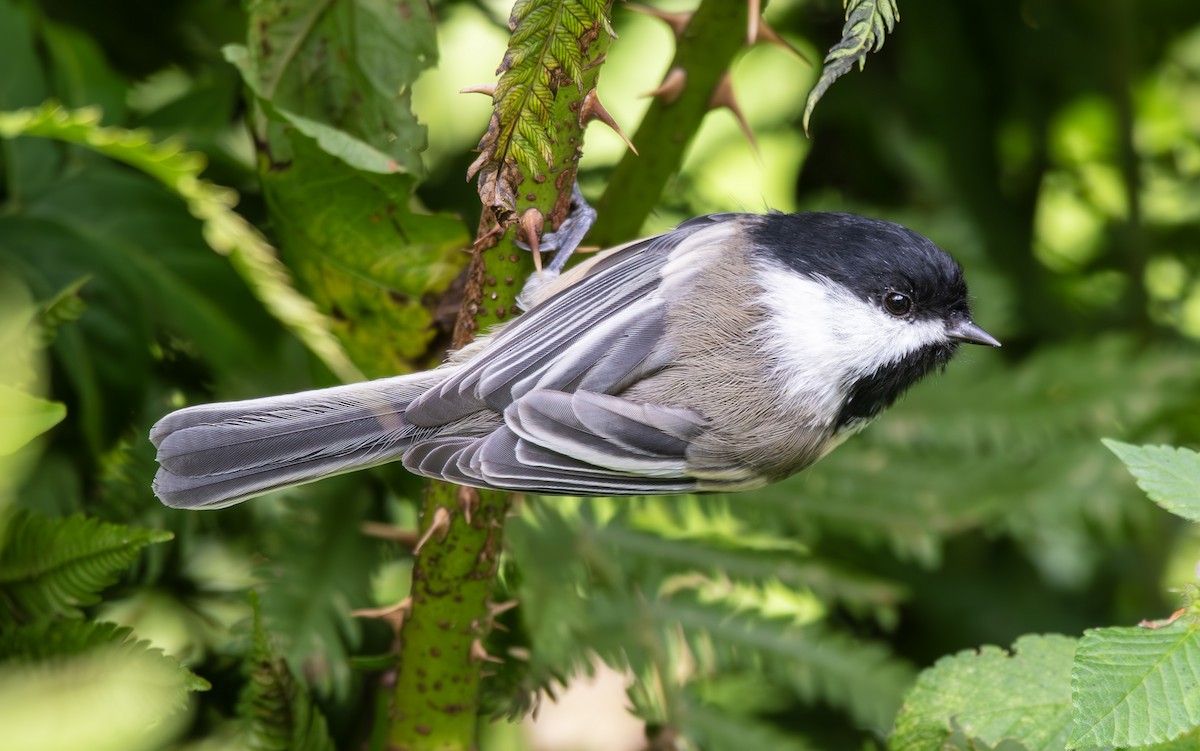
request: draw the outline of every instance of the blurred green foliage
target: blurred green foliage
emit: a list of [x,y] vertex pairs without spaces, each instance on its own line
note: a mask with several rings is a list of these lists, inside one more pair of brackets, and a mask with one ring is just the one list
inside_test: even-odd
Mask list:
[[[588,668],[596,654],[639,678],[630,696],[657,736],[707,749],[878,747],[918,669],[961,649],[1166,615],[1166,590],[1194,581],[1200,538],[1146,501],[1099,439],[1200,444],[1200,5],[1191,2],[933,0],[905,5],[885,47],[827,91],[802,135],[805,96],[820,73],[777,46],[745,48],[732,64],[733,87],[758,144],[752,147],[727,109],[708,114],[641,230],[652,232],[704,211],[838,209],[892,219],[930,236],[964,263],[979,321],[1006,344],[1000,352],[971,351],[814,469],[764,491],[727,498],[610,500],[529,499],[510,522],[501,588],[522,604],[500,616],[488,650],[506,660],[485,683],[487,711],[522,715],[534,690]],[[185,194],[135,161],[116,161],[94,145],[30,137],[0,140],[0,528],[58,530],[57,543],[0,535],[0,602],[11,605],[47,560],[65,566],[56,607],[27,613],[0,628],[0,691],[34,748],[77,747],[76,738],[105,738],[112,748],[357,747],[379,734],[394,633],[384,620],[351,618],[350,609],[389,605],[405,595],[406,547],[362,532],[364,521],[412,527],[420,483],[393,467],[331,480],[209,515],[166,510],[152,498],[149,425],[179,405],[278,393],[335,383],[332,361],[302,344],[326,337],[359,370],[373,377],[427,366],[441,357],[457,303],[453,282],[479,215],[477,192],[462,180],[490,113],[485,97],[456,95],[458,88],[493,81],[508,35],[505,3],[447,1],[405,26],[387,3],[359,2],[267,43],[250,19],[275,19],[284,2],[0,0],[0,114],[57,100],[68,107],[100,106],[105,126],[146,130],[145,146],[173,137],[208,161],[203,178],[236,190],[258,250],[273,242],[312,309],[303,317],[263,288],[291,291],[291,280],[229,256]],[[666,25],[618,6],[599,91],[616,120],[633,135],[676,50]],[[813,61],[843,36],[844,8],[835,0],[776,0],[765,13],[772,26]],[[600,198],[625,148],[614,134],[592,127],[580,171],[585,194]],[[33,629],[112,649],[48,657],[31,649]],[[103,572],[90,567],[105,535],[126,534]],[[341,92],[366,78],[373,98],[356,110]],[[47,722],[79,732],[58,745],[34,732]],[[174,687],[149,703],[136,698],[147,681]],[[62,705],[64,686],[100,702]],[[260,592],[257,621],[246,592]]]

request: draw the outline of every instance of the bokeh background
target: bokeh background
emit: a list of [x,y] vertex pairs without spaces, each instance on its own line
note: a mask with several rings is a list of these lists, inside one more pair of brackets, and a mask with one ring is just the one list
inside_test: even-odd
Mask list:
[[[1171,590],[1195,581],[1200,536],[1148,502],[1099,439],[1197,446],[1200,435],[1200,4],[1179,0],[900,1],[901,20],[880,51],[828,90],[805,136],[799,120],[824,51],[842,35],[843,7],[832,0],[773,0],[765,17],[796,51],[765,43],[743,51],[731,71],[752,144],[729,109],[710,113],[644,229],[647,234],[714,210],[846,210],[900,222],[934,239],[964,265],[978,322],[1005,343],[1001,351],[968,350],[863,434],[799,477],[745,497],[629,501],[529,499],[510,522],[503,590],[521,601],[494,649],[512,658],[487,687],[491,710],[524,712],[530,691],[602,658],[635,683],[629,700],[660,740],[671,732],[704,748],[877,748],[917,670],[957,650],[1164,616],[1177,606]],[[0,142],[0,387],[13,415],[30,395],[62,420],[30,446],[0,438],[0,510],[174,532],[112,572],[113,584],[65,618],[125,625],[213,684],[178,712],[121,698],[122,672],[82,658],[0,663],[0,718],[23,718],[35,748],[67,748],[77,735],[112,748],[227,747],[245,719],[247,661],[256,656],[247,590],[261,591],[261,630],[305,697],[323,712],[336,748],[360,748],[380,716],[392,633],[387,621],[350,618],[349,609],[383,606],[404,597],[411,560],[405,541],[363,532],[369,522],[413,529],[420,483],[393,468],[344,477],[213,514],[163,510],[149,491],[154,456],[145,436],[156,418],[182,404],[282,393],[337,381],[272,312],[227,256],[214,252],[181,198],[140,171],[78,146],[25,136]],[[280,214],[265,164],[245,123],[256,107],[221,48],[246,42],[246,10],[229,0],[0,1],[0,113],[57,100],[68,107],[100,106],[105,125],[144,129],[206,156],[205,179],[238,192],[237,211],[279,245],[300,291],[315,300],[358,369],[373,377],[433,364],[444,352],[455,303],[454,281],[479,218],[478,196],[463,178],[491,110],[488,98],[457,90],[493,80],[508,39],[506,4],[459,0],[436,3],[438,60],[413,85],[410,106],[426,129],[423,172],[394,185],[352,174],[331,190],[312,178],[307,214]],[[633,134],[675,50],[667,25],[622,3],[613,12],[618,37],[601,73],[600,96],[624,129]],[[338,256],[356,199],[398,196],[412,213],[436,215],[419,241],[355,237],[364,257]],[[593,123],[580,167],[584,194],[598,198],[626,146],[611,131]],[[0,594],[25,580],[28,560],[11,523],[0,560]],[[531,748],[525,731],[502,722],[489,727],[485,748]],[[7,627],[37,620],[14,606]],[[587,734],[555,748],[589,748]],[[10,437],[33,431],[13,417]],[[65,741],[38,734],[51,723]]]

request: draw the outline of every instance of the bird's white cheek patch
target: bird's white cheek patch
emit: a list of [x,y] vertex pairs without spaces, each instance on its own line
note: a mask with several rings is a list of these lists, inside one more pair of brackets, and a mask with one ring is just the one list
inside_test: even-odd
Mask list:
[[925,346],[947,340],[943,324],[938,321],[914,321],[893,316],[826,279],[801,277],[790,271],[774,269],[759,276],[764,292],[759,301],[769,310],[766,323],[756,334],[762,348],[782,368],[785,387],[796,394],[805,393],[810,398],[825,396],[836,399],[853,381],[898,361]]

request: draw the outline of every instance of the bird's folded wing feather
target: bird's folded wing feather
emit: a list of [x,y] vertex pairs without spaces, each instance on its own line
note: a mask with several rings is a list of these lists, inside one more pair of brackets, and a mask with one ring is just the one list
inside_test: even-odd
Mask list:
[[719,252],[723,240],[732,235],[734,215],[716,215],[690,220],[673,231],[626,246],[591,261],[582,279],[550,296],[495,335],[485,348],[453,375],[410,404],[405,416],[411,424],[430,427],[449,423],[481,410],[503,411],[535,389],[614,393],[670,362],[671,349],[663,340],[670,289],[696,271],[705,252]]
[[705,420],[691,410],[637,403],[618,397],[586,391],[566,392],[537,389],[523,396],[505,411],[505,425],[483,439],[472,440],[451,436],[416,444],[404,457],[405,467],[418,474],[440,477],[468,485],[483,485],[544,493],[580,495],[651,494],[691,491],[698,485],[689,475],[686,453],[692,439],[705,428]]

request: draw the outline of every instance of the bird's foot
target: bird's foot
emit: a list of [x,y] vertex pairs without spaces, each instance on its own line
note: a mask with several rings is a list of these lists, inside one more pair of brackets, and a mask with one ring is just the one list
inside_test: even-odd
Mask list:
[[543,234],[533,246],[518,239],[516,244],[523,249],[536,252],[554,251],[555,255],[548,266],[541,268],[529,277],[517,299],[517,303],[523,310],[527,310],[539,300],[539,291],[558,278],[570,258],[594,223],[597,213],[585,200],[576,182],[573,187],[569,214],[556,231]]

